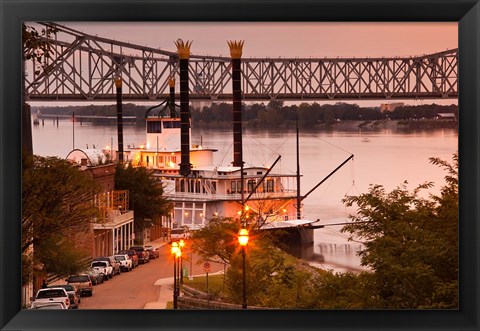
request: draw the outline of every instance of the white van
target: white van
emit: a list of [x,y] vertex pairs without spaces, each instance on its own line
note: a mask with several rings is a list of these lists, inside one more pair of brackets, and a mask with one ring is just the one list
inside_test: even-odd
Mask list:
[[173,228],[171,231],[171,240],[187,239],[189,231],[188,230],[186,227],[183,227],[179,228]]

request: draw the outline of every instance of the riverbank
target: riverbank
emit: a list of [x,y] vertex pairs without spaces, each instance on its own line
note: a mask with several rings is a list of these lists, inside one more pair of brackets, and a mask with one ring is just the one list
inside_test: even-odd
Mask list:
[[[458,122],[454,120],[420,119],[418,120],[413,119],[409,120],[379,120],[373,121],[369,120],[363,121],[358,120],[336,121],[330,124],[322,123],[317,124],[313,129],[304,129],[300,128],[302,132],[320,132],[325,131],[329,132],[334,131],[350,132],[355,131],[375,131],[388,130],[401,132],[410,131],[423,131],[445,129],[453,129],[458,130]],[[245,122],[243,125],[246,130],[253,131],[276,131],[280,129],[289,130],[295,130],[295,122],[287,122],[275,128],[269,128],[259,127],[255,121],[250,122]],[[208,129],[212,127],[212,123],[193,122],[192,126],[199,129]],[[231,129],[231,123],[223,122],[219,122],[214,124],[216,129]]]
[[458,129],[458,122],[451,120],[421,119],[419,120],[389,120],[367,121],[338,121],[329,127],[324,124],[319,125],[318,128],[324,130],[348,131],[357,130],[397,130],[401,131],[410,130],[427,130],[450,129]]

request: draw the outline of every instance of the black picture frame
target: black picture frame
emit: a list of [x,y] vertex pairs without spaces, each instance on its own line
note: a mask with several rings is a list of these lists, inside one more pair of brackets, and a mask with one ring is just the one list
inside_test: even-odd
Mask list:
[[[480,5],[477,0],[392,0],[388,1],[366,0],[339,0],[335,1],[307,0],[235,0],[231,1],[211,0],[110,0],[79,0],[75,1],[55,0],[0,0],[1,47],[0,64],[0,157],[1,207],[0,240],[0,326],[1,330],[173,330],[275,330],[346,329],[479,330],[479,324],[479,201],[479,188],[480,71]],[[356,311],[347,310],[309,311],[278,311],[274,310],[236,311],[81,310],[77,311],[53,312],[21,310],[20,294],[21,284],[20,220],[21,216],[21,81],[21,21],[266,21],[455,21],[459,23],[459,115],[460,259],[460,310]]]

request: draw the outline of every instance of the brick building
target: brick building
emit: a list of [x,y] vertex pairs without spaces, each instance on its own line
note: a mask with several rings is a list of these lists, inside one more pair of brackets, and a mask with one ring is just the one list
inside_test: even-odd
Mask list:
[[126,249],[132,246],[135,238],[134,231],[134,214],[132,210],[129,210],[128,195],[128,191],[124,191],[114,190],[115,163],[104,163],[107,161],[105,156],[101,151],[94,149],[76,149],[67,154],[67,159],[74,163],[78,164],[81,170],[90,176],[102,186],[102,193],[96,197],[95,203],[100,207],[100,217],[92,223],[91,227],[87,233],[79,233],[73,234],[75,245],[78,249],[89,251],[92,257],[113,255],[122,249]]

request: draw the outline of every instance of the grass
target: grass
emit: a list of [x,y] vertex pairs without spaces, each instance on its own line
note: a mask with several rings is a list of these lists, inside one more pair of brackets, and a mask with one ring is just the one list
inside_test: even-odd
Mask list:
[[[208,275],[208,293],[216,297],[220,297],[224,290],[224,274],[216,274],[214,275]],[[184,284],[191,287],[203,292],[207,293],[207,280],[206,275],[202,276],[194,277],[191,281],[188,277],[184,277]]]

